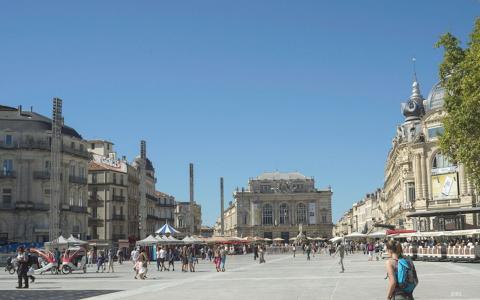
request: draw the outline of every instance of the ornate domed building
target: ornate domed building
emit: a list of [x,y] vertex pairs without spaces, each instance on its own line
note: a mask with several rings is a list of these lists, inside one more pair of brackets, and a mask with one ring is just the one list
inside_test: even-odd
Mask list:
[[385,219],[383,222],[401,229],[411,229],[425,231],[437,231],[478,228],[478,212],[476,208],[478,200],[471,181],[467,178],[463,166],[449,161],[439,150],[438,139],[443,132],[442,120],[446,113],[443,108],[445,89],[439,84],[434,85],[426,100],[421,96],[419,83],[415,77],[412,88],[412,93],[406,103],[402,104],[402,112],[405,117],[405,121],[397,127],[397,131],[392,143],[385,167],[384,196],[380,208]]

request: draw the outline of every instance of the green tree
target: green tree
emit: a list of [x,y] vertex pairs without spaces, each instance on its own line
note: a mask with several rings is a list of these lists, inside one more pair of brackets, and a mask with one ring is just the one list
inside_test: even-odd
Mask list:
[[465,166],[467,173],[472,180],[476,188],[480,188],[480,18],[477,18],[466,48],[462,48],[458,39],[449,33],[443,34],[435,46],[444,48],[444,57],[439,69],[439,73],[442,85],[445,89],[445,107],[447,114],[443,121],[445,130],[444,134],[440,138],[440,145],[441,151],[455,161],[461,163]]

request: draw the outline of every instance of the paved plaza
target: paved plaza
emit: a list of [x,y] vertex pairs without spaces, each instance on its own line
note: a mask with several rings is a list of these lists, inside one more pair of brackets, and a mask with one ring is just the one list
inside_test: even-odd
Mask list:
[[[345,260],[346,273],[340,274],[338,260],[325,255],[316,256],[310,262],[300,253],[295,259],[289,255],[275,255],[267,256],[267,263],[263,265],[254,262],[252,256],[232,256],[227,258],[227,273],[216,273],[212,262],[200,262],[195,273],[182,273],[178,267],[175,272],[157,272],[154,263],[150,266],[148,279],[144,281],[134,280],[130,262],[120,266],[116,265],[115,273],[96,273],[91,268],[87,274],[77,273],[69,275],[40,275],[29,290],[15,290],[16,277],[2,273],[0,277],[0,299],[80,299],[92,297],[96,299],[214,299],[342,299],[386,299],[386,280],[384,279],[386,274],[383,261],[368,262],[366,256],[359,254],[347,256]],[[416,262],[420,283],[416,291],[416,299],[480,299],[480,264]]]

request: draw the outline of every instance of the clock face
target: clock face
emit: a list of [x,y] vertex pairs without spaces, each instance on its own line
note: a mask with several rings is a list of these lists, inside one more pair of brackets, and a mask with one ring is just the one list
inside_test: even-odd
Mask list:
[[414,101],[410,101],[408,104],[408,106],[410,110],[414,110],[416,107],[416,103]]

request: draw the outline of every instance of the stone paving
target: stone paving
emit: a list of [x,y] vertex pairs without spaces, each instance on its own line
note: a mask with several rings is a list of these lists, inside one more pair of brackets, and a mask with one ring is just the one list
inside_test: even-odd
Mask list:
[[[178,267],[175,272],[157,272],[155,263],[150,265],[148,279],[143,281],[133,279],[132,264],[128,263],[121,266],[116,265],[116,273],[96,273],[91,268],[87,274],[79,273],[68,275],[39,275],[29,291],[15,290],[16,278],[6,273],[0,274],[0,299],[81,299],[91,297],[98,300],[121,299],[243,299],[267,299],[385,299],[387,280],[384,279],[386,274],[383,261],[368,262],[366,256],[359,254],[347,256],[345,260],[346,273],[339,273],[338,260],[325,255],[316,256],[309,262],[304,255],[300,254],[295,259],[289,255],[272,255],[266,257],[268,263],[260,265],[253,261],[252,255],[227,257],[227,273],[216,273],[213,263],[200,261],[196,273],[182,273]],[[480,264],[459,264],[444,262],[415,262],[420,281],[415,294],[415,299],[480,299]]]

